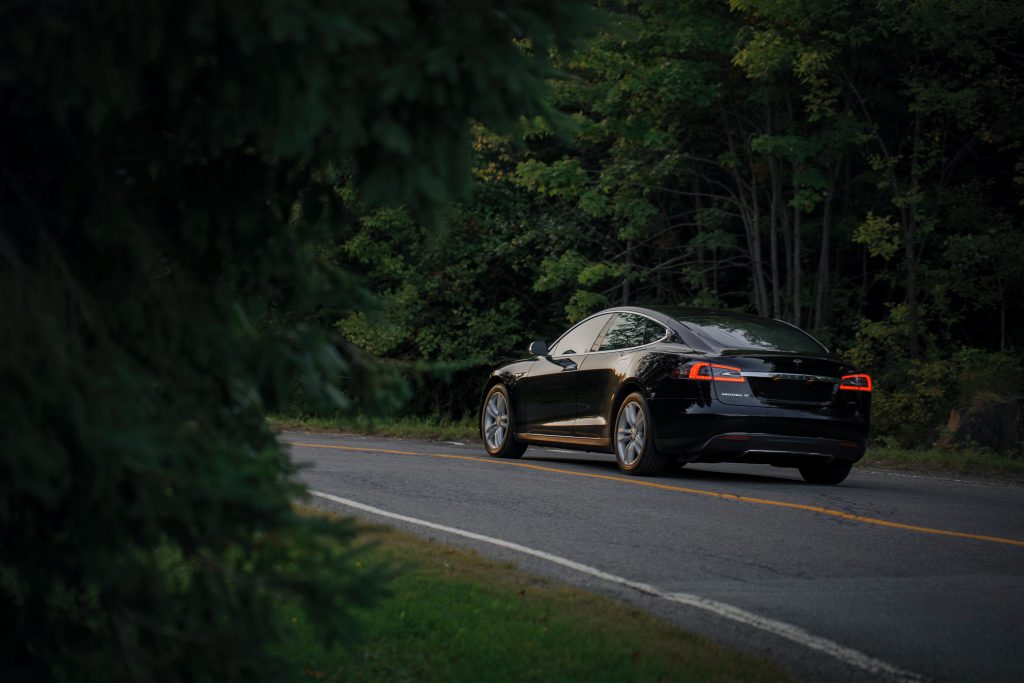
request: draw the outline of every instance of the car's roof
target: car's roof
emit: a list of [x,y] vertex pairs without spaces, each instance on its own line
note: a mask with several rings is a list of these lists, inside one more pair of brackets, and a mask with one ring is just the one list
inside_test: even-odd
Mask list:
[[685,320],[691,318],[697,318],[713,316],[718,318],[755,319],[765,320],[767,319],[751,314],[733,311],[703,308],[665,305],[645,305],[641,306],[622,306],[612,307],[602,312],[613,312],[617,311],[643,313],[649,315],[653,313],[674,320]]
[[751,314],[733,311],[681,306],[646,305],[648,306],[619,306],[606,309],[599,313],[630,312],[645,315],[667,326],[679,334],[686,343],[696,348],[705,348],[719,352],[731,347],[726,347],[705,338],[703,334],[697,333],[695,338],[691,325],[702,326],[711,319],[719,324],[730,320],[739,321],[756,321],[760,324],[769,323],[777,326],[794,328],[812,340],[826,354],[830,353],[826,346],[809,334],[786,322]]

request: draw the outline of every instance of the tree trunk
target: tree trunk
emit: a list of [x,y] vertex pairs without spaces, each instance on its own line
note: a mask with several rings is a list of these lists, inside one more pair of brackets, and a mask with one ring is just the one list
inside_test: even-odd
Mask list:
[[830,239],[835,189],[835,174],[830,167],[823,211],[821,242],[814,305],[813,328],[817,330],[823,329],[826,323],[827,292],[829,284],[830,265],[829,260]]
[[797,326],[801,325],[802,310],[801,293],[801,235],[802,209],[798,205],[794,211],[793,234],[793,253],[792,258],[793,264],[792,281],[793,311],[792,323]]
[[753,154],[748,143],[744,143],[750,172],[749,196],[748,200],[751,208],[751,219],[749,229],[749,234],[752,247],[752,257],[755,280],[755,293],[758,315],[765,316],[769,315],[767,293],[764,270],[760,228],[760,213],[759,194],[757,180],[757,170],[755,166]]
[[[731,169],[736,188],[741,219],[744,224],[753,279],[754,299],[758,314],[764,316],[769,315],[759,223],[760,219],[758,199],[757,176],[749,146],[745,147],[742,154],[746,156],[751,175],[749,184],[744,181],[738,168]],[[738,158],[742,158],[732,129],[729,124],[728,116],[723,113],[723,123],[731,152]]]
[[906,279],[909,332],[909,350],[911,359],[916,359],[920,356],[916,266],[915,238],[916,226],[916,208],[920,168],[918,157],[921,132],[921,116],[919,112],[915,115],[914,136],[912,150],[910,190],[906,206],[902,209],[904,228],[905,255],[907,271],[907,281]]
[[777,318],[782,318],[780,285],[778,259],[778,238],[779,206],[781,202],[781,180],[778,173],[777,162],[773,157],[769,157],[769,166],[771,175],[772,193],[770,204],[770,222],[769,229],[770,251],[770,269],[772,284],[772,315]]
[[785,276],[784,280],[785,284],[786,300],[781,303],[780,307],[783,309],[780,318],[788,320],[792,320],[791,286],[793,276],[792,255],[792,235],[790,215],[788,207],[782,206],[780,212],[782,233],[782,250],[785,256]]
[[622,298],[621,305],[628,305],[630,298],[630,278],[633,262],[633,241],[630,237],[627,241],[625,259],[625,272],[622,284]]
[[[772,292],[772,315],[777,318],[782,318],[779,272],[778,263],[778,232],[779,212],[781,201],[781,180],[777,161],[771,154],[768,159],[770,178],[770,213],[769,226],[770,272]],[[766,132],[770,135],[774,134],[774,123],[771,104],[766,102],[765,107]]]
[[867,253],[867,248],[863,245],[860,249],[861,263],[861,280],[860,295],[858,301],[858,317],[864,317],[865,313],[865,304],[868,285]]
[[753,192],[754,210],[751,230],[753,238],[754,252],[753,257],[756,282],[755,292],[757,296],[757,307],[759,316],[769,316],[769,307],[765,279],[761,240],[759,213],[757,205],[757,195]]
[[1005,292],[1001,290],[1000,295],[1000,351],[1004,352],[1006,348],[1006,315],[1005,296]]
[[[784,247],[786,254],[786,281],[789,292],[790,301],[787,307],[789,313],[787,318],[792,324],[800,325],[799,278],[799,246],[800,208],[794,208],[793,215],[793,222],[790,224],[788,207],[782,206],[782,213],[784,220]],[[787,117],[788,128],[791,132],[794,128],[794,110],[790,91],[786,89],[784,93],[784,99]],[[792,164],[792,190],[795,195],[797,189],[795,183],[795,164]]]
[[754,290],[758,315],[765,316],[769,315],[763,260],[759,221],[760,217],[757,203],[756,180],[752,180],[752,186],[751,197],[752,211],[749,217],[748,232],[755,285]]
[[[703,208],[703,204],[701,191],[700,176],[695,173],[693,188],[694,193],[695,223],[700,224],[701,222],[700,216]],[[705,252],[703,247],[698,247],[697,254],[697,262],[702,290],[706,290],[705,267]],[[696,231],[700,231],[699,224]]]
[[713,290],[716,302],[718,301],[719,294],[718,271],[717,247],[712,249],[712,282]]
[[913,208],[911,207],[901,212],[905,215],[904,226],[905,261],[907,270],[906,283],[906,298],[908,309],[909,341],[909,353],[911,359],[917,359],[920,353],[918,341],[918,313],[915,240],[915,218]]

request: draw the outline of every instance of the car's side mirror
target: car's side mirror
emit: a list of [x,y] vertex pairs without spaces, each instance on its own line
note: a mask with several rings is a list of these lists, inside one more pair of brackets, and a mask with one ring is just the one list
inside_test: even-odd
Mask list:
[[534,356],[545,357],[549,355],[549,350],[545,341],[533,341],[529,347],[529,353]]

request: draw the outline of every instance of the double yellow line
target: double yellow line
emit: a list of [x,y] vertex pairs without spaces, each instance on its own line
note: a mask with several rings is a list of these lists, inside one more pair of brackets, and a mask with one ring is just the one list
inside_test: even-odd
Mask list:
[[805,511],[855,522],[927,534],[984,541],[1020,547],[1024,547],[1024,540],[954,531],[897,522],[849,513],[824,507],[719,492],[661,483],[654,481],[563,469],[519,461],[451,454],[433,453],[299,442],[284,442],[289,445],[301,447],[357,452],[417,456],[495,464],[566,475],[613,481],[618,483],[684,493],[752,504]]

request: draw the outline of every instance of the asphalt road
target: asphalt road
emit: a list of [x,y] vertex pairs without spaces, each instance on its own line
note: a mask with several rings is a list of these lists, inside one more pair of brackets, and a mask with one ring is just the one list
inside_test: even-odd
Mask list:
[[300,477],[314,491],[316,504],[472,548],[489,556],[516,561],[524,569],[622,598],[684,627],[740,649],[776,660],[804,680],[883,680],[1024,681],[1024,486],[856,469],[841,487],[807,485],[795,471],[764,466],[692,465],[658,478],[639,478],[620,475],[611,456],[531,447],[521,461],[488,459],[479,445],[285,432],[295,460],[305,466]]

